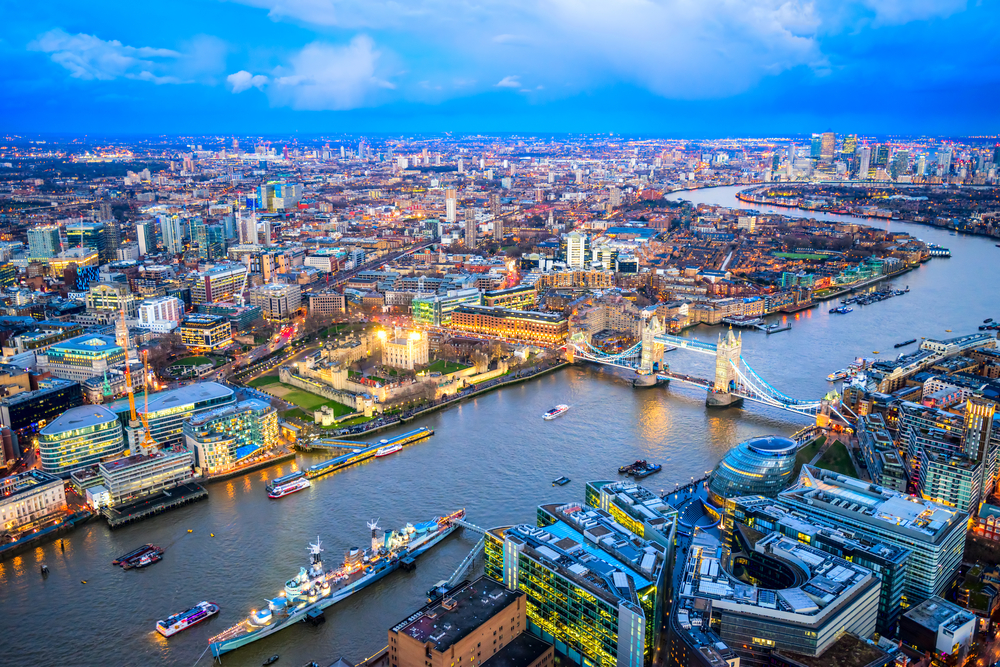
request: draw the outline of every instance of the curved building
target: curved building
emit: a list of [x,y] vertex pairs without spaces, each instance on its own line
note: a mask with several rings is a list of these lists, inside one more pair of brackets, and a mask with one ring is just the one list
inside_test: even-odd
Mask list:
[[712,501],[721,507],[727,498],[751,495],[774,497],[790,483],[795,463],[797,444],[793,440],[779,436],[760,436],[740,443],[729,451],[710,476],[708,482],[709,497]]
[[53,475],[68,476],[71,471],[121,455],[125,448],[122,424],[115,413],[100,405],[86,405],[69,409],[40,431],[38,441],[42,470]]

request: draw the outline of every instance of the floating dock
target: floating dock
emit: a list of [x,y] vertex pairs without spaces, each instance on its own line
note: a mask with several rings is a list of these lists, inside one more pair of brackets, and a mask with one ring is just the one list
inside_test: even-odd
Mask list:
[[340,443],[333,441],[327,441],[326,446],[331,448],[338,445],[342,448],[348,448],[352,449],[347,453],[309,467],[306,471],[307,478],[312,479],[326,475],[375,457],[376,452],[381,448],[397,444],[403,446],[425,439],[434,434],[433,430],[425,427],[421,427],[396,437],[382,440],[376,443]]
[[124,505],[104,508],[102,512],[111,528],[116,528],[163,512],[186,504],[207,498],[209,493],[201,486],[193,483],[187,483]]

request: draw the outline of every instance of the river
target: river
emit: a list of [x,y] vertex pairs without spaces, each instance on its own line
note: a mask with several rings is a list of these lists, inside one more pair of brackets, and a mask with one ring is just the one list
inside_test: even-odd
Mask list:
[[[265,481],[290,471],[289,463],[209,486],[210,499],[113,532],[96,520],[65,537],[63,552],[56,541],[0,565],[0,601],[4,610],[3,655],[7,665],[195,665],[209,638],[273,597],[307,559],[307,543],[321,537],[328,565],[338,564],[345,549],[368,542],[367,520],[378,518],[382,527],[393,528],[466,507],[469,521],[485,527],[533,521],[538,503],[582,499],[585,480],[616,477],[616,467],[641,457],[664,464],[664,471],[645,481],[651,489],[668,491],[711,469],[731,446],[746,438],[766,433],[791,434],[807,422],[801,417],[757,406],[708,412],[701,392],[687,386],[636,390],[615,370],[576,366],[478,397],[406,425],[435,428],[435,436],[398,453],[315,481],[313,488],[274,502],[266,498]],[[778,389],[800,398],[819,397],[831,388],[823,377],[860,355],[893,354],[893,343],[909,338],[942,337],[975,331],[985,316],[1000,317],[995,285],[1000,284],[1000,250],[987,240],[909,224],[871,221],[952,248],[952,259],[935,259],[894,281],[911,287],[911,293],[835,317],[821,307],[791,317],[793,330],[768,336],[758,332],[743,332],[743,351],[748,362]],[[341,655],[356,663],[385,645],[388,628],[422,605],[427,589],[450,574],[479,536],[457,533],[418,560],[415,572],[397,572],[326,611],[327,622],[316,628],[300,624],[222,657],[225,665],[259,665],[269,654],[280,653],[282,665],[329,664]],[[219,602],[221,614],[166,641],[154,631],[155,621],[203,600]],[[114,557],[148,541],[167,548],[163,561],[147,569],[126,572],[109,564]],[[712,357],[674,350],[666,358],[675,370],[710,378]],[[739,187],[676,193],[684,199],[739,206],[733,195]],[[546,423],[540,414],[559,402],[573,407],[560,419]],[[688,333],[703,340],[716,340],[720,327],[698,327]],[[550,480],[564,474],[573,480],[566,487],[553,487]],[[43,580],[38,569],[44,562],[52,573]],[[319,458],[300,455],[300,465]],[[197,664],[209,665],[211,655],[204,655]]]

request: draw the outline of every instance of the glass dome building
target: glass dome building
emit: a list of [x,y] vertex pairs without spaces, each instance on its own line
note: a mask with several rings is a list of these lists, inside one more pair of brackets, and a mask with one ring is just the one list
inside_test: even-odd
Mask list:
[[793,440],[779,436],[760,436],[740,443],[729,451],[711,474],[708,481],[709,496],[712,502],[721,506],[727,498],[751,495],[774,497],[788,485],[794,469],[797,445]]

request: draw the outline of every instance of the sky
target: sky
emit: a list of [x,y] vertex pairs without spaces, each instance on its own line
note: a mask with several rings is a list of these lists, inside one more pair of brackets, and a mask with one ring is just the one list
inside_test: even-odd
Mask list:
[[6,2],[0,28],[0,132],[124,134],[415,133],[424,132],[613,133],[685,137],[776,136],[833,130],[839,133],[971,136],[1000,134],[1000,0],[142,0]]

